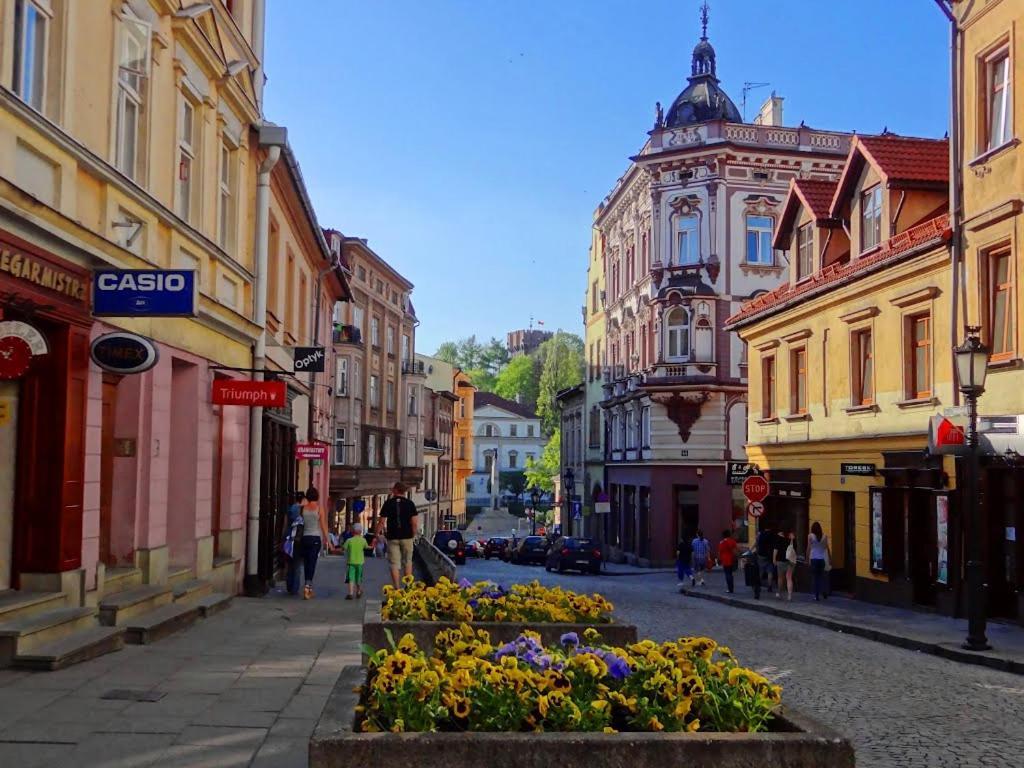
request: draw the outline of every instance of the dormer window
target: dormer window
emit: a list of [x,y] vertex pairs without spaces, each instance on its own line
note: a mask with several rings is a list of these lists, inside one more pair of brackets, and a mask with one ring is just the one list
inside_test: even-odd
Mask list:
[[881,185],[876,185],[863,193],[861,197],[861,253],[869,250],[881,244],[882,194]]
[[813,223],[808,223],[798,228],[797,234],[797,253],[796,268],[798,281],[808,277],[812,274],[813,268]]
[[677,265],[690,265],[699,263],[700,254],[698,232],[698,224],[697,217],[692,215],[682,215],[677,218],[676,251]]

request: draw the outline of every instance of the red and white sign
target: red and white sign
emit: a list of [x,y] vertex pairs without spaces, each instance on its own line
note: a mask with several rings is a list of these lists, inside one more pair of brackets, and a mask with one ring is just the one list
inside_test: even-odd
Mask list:
[[937,455],[955,455],[964,453],[966,449],[966,437],[967,419],[962,417],[950,417],[935,415],[930,418],[928,448],[930,453]]
[[763,514],[765,509],[763,503],[757,502],[750,502],[747,507],[747,514],[756,519],[761,517]]
[[48,354],[48,346],[45,339],[38,329],[26,323],[18,321],[2,321],[0,325],[0,380],[15,380],[21,378],[28,370],[34,356]]
[[283,407],[287,405],[286,386],[285,381],[258,381],[223,379],[215,379],[213,383],[212,402],[219,405],[235,405],[251,407]]
[[763,502],[767,497],[769,493],[769,482],[762,476],[756,474],[745,479],[742,485],[743,492],[748,502],[755,503]]
[[297,443],[295,450],[295,455],[297,460],[314,460],[327,461],[329,449],[328,445],[321,443]]

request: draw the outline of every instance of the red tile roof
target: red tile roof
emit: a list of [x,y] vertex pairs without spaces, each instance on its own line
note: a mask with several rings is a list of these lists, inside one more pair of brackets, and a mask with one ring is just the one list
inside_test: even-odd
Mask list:
[[950,236],[948,214],[943,214],[890,238],[879,250],[865,257],[827,266],[808,279],[795,285],[786,284],[770,292],[760,295],[742,305],[739,311],[727,320],[726,327],[731,329],[739,324],[746,324],[752,320],[782,310],[799,300],[824,291],[830,286],[853,279],[860,275],[899,260],[901,256],[919,248],[934,245],[947,241]]
[[925,186],[944,187],[949,185],[949,139],[931,139],[884,134],[879,136],[855,136],[852,142],[846,164],[830,206],[833,217],[837,215],[851,187],[860,176],[861,169],[865,161],[871,163],[886,184],[892,186]]
[[776,227],[773,240],[773,247],[780,250],[786,250],[789,246],[797,210],[800,206],[807,207],[816,222],[821,222],[830,218],[830,205],[838,182],[834,180],[820,179],[798,179],[791,180],[789,191],[782,207],[783,212]]

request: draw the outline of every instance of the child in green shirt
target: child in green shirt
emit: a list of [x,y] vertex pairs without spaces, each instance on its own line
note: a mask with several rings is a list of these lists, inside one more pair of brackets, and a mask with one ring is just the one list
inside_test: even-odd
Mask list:
[[345,541],[343,547],[347,562],[347,571],[348,593],[345,599],[352,600],[354,596],[359,599],[362,595],[363,567],[365,560],[365,551],[366,542],[362,534],[362,526],[358,523],[353,526],[353,535]]

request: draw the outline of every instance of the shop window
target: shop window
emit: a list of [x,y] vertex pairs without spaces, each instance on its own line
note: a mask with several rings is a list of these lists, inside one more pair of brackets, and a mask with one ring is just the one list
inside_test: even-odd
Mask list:
[[1014,356],[1015,323],[1013,293],[1013,268],[1010,249],[1006,247],[991,251],[987,257],[988,277],[987,281],[988,295],[987,299],[988,338],[993,361],[1007,360]]
[[790,356],[790,364],[791,368],[790,375],[791,381],[790,410],[792,414],[798,415],[807,414],[807,353],[806,348],[802,347],[791,351]]
[[776,391],[776,359],[774,355],[762,357],[762,418],[767,419],[775,418],[777,414],[775,393]]
[[928,312],[907,317],[905,348],[907,381],[906,396],[910,399],[923,399],[932,397],[931,374],[931,356],[932,352],[931,319]]
[[854,331],[851,335],[851,363],[852,403],[855,407],[874,404],[872,335],[869,329]]

